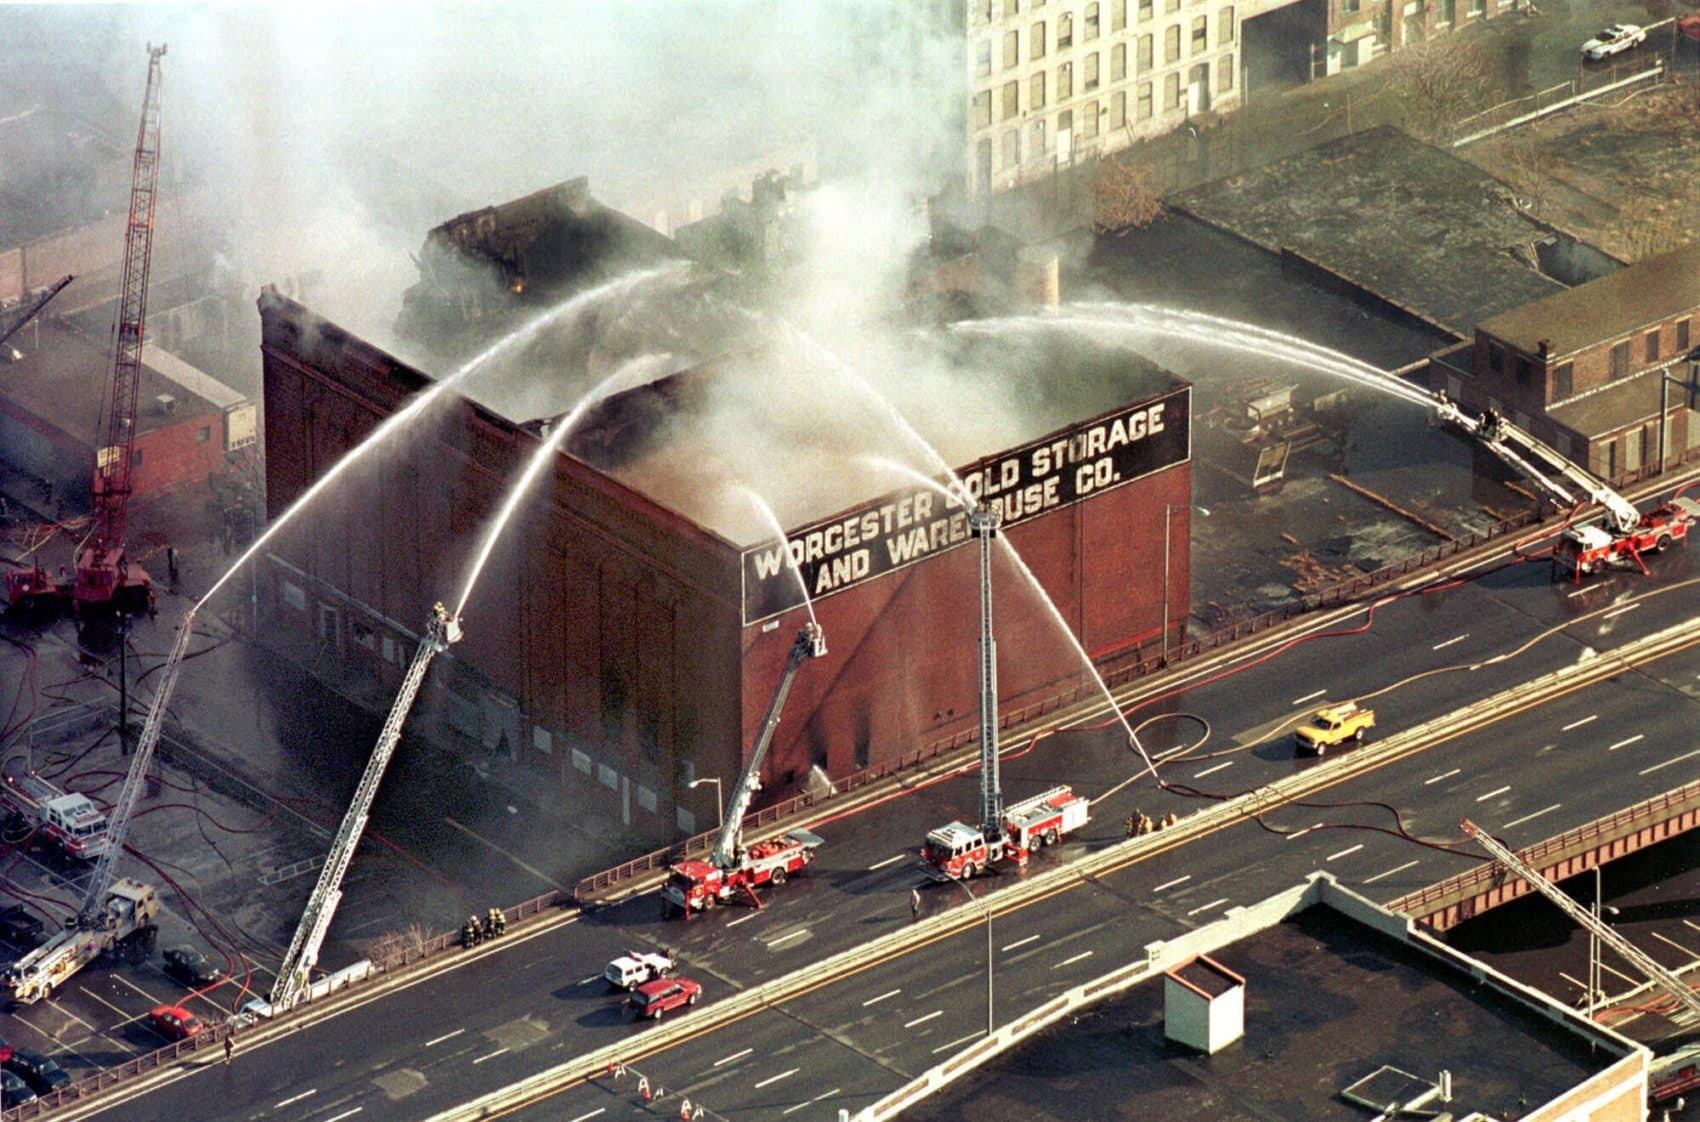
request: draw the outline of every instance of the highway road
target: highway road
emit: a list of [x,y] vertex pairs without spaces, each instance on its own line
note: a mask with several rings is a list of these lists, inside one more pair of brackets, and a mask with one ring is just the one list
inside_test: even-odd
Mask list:
[[[412,1119],[427,1117],[619,1039],[633,1041],[627,1061],[656,1085],[689,1093],[719,1115],[743,1118],[831,1117],[888,1091],[985,1029],[985,930],[978,924],[724,1027],[714,1019],[715,1000],[908,926],[914,850],[928,828],[975,811],[977,777],[967,774],[906,793],[864,813],[819,826],[830,842],[810,874],[770,896],[767,909],[728,908],[685,924],[662,921],[652,894],[444,963],[459,967],[366,1002],[313,1028],[240,1051],[235,1065],[188,1069],[171,1084],[112,1110],[125,1119]],[[1145,943],[1192,928],[1323,868],[1384,901],[1448,875],[1476,859],[1455,828],[1465,815],[1522,846],[1694,777],[1700,753],[1692,744],[1700,652],[1685,650],[1432,745],[1271,814],[1141,858],[992,920],[999,1020],[1142,954]],[[1551,584],[1544,565],[1522,565],[1443,591],[1383,604],[1367,630],[1307,641],[1133,714],[1148,753],[1174,752],[1162,766],[1168,782],[1226,796],[1298,772],[1338,768],[1335,760],[1294,759],[1287,727],[1316,703],[1384,690],[1375,700],[1381,737],[1700,614],[1689,554],[1679,550],[1655,560],[1656,580],[1621,574],[1584,587]],[[1075,841],[1036,859],[1035,869],[1120,842],[1126,813],[1193,812],[1201,799],[1155,788],[1117,726],[1053,735],[1032,748],[1010,740],[1003,785],[1011,799],[1061,780],[1103,800]],[[702,1033],[651,1056],[595,973],[624,946],[675,947],[706,988],[706,1003],[684,1015],[702,1021]],[[629,1113],[636,1079],[601,1076],[520,1111],[514,1117],[568,1119]],[[980,914],[956,885],[926,890],[925,909]],[[973,883],[994,902],[1006,875]]]

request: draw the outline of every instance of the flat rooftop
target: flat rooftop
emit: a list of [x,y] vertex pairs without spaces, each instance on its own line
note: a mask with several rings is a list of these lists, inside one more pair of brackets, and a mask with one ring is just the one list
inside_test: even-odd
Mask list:
[[1494,1118],[1518,1118],[1612,1065],[1620,1056],[1591,1050],[1588,1041],[1485,985],[1320,904],[1210,953],[1213,959],[1245,978],[1245,1037],[1208,1057],[1165,1040],[1161,974],[1035,1037],[955,1087],[925,1100],[910,1116],[943,1122],[1072,1117],[1180,1122],[1362,1122],[1373,1113],[1343,1098],[1341,1092],[1386,1065],[1432,1083],[1442,1069],[1452,1072],[1454,1116],[1479,1111]]
[[1289,247],[1340,276],[1466,338],[1481,320],[1562,290],[1565,286],[1531,267],[1534,244],[1551,236],[1511,203],[1512,190],[1468,162],[1415,140],[1391,126],[1383,126],[1180,193],[1172,201],[1184,210],[1275,253]]

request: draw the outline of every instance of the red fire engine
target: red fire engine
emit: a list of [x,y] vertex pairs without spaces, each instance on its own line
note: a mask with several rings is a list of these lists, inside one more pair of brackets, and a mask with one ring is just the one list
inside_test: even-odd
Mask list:
[[1009,807],[1002,818],[1002,828],[989,836],[982,829],[957,821],[929,832],[921,854],[924,871],[935,880],[969,879],[1001,860],[1012,860],[1019,866],[1024,866],[1033,850],[1056,842],[1089,820],[1089,801],[1065,784]]

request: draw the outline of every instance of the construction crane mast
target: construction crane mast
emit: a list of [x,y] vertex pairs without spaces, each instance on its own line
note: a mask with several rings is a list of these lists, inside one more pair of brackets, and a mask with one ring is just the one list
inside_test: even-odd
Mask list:
[[1460,828],[1502,864],[1521,877],[1578,924],[1591,932],[1690,1012],[1691,1016],[1700,1018],[1700,997],[1689,986],[1556,887],[1551,881],[1507,847],[1469,820],[1460,821]]
[[273,1012],[282,1012],[296,1004],[307,990],[310,972],[314,966],[341,897],[341,884],[367,823],[370,810],[389,761],[399,742],[402,729],[433,658],[462,637],[462,630],[440,602],[433,607],[432,616],[338,832],[276,978],[269,1000]]
[[151,609],[153,597],[151,581],[144,571],[127,563],[124,544],[127,503],[130,495],[133,452],[159,164],[161,59],[167,48],[149,46],[148,74],[135,153],[119,304],[113,342],[113,369],[105,445],[97,449],[93,483],[94,527],[78,556],[72,594],[74,608],[81,613],[111,609],[132,614]]

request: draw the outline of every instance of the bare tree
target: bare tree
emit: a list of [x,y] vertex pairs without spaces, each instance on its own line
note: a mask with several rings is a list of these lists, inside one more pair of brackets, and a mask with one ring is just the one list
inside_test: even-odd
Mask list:
[[1413,134],[1434,144],[1449,138],[1454,122],[1486,106],[1493,89],[1492,67],[1486,52],[1473,36],[1446,35],[1397,51],[1388,61],[1394,74],[1390,84],[1398,94],[1405,113],[1405,126]]
[[403,961],[419,957],[432,936],[421,924],[415,923],[402,930],[383,933],[367,942],[366,957],[377,964],[399,959]]
[[1094,230],[1101,234],[1124,235],[1132,230],[1148,226],[1163,214],[1163,203],[1160,195],[1153,185],[1155,174],[1150,165],[1135,160],[1126,152],[1099,160],[1093,179],[1094,211]]

